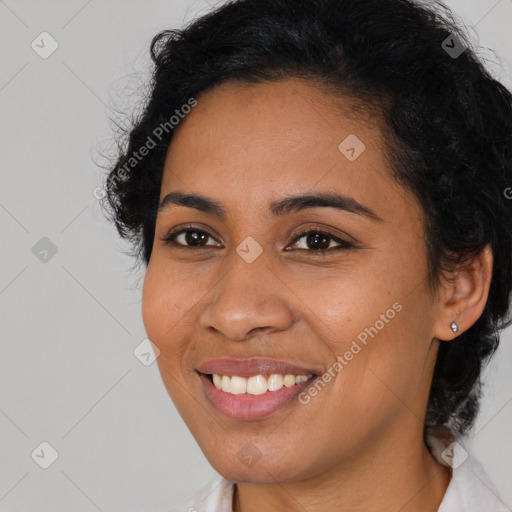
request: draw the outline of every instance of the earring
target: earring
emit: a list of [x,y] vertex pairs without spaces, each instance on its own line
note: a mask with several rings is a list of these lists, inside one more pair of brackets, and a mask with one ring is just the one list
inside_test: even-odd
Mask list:
[[457,332],[459,328],[458,329],[458,324],[456,322],[452,322],[451,324],[451,328],[454,333],[456,333]]

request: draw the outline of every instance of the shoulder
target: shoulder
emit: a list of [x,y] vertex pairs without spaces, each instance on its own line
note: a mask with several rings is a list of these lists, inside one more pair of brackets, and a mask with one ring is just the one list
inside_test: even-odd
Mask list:
[[194,495],[179,503],[164,512],[232,512],[232,502],[234,487],[235,484],[218,475],[213,478],[204,486],[197,491]]

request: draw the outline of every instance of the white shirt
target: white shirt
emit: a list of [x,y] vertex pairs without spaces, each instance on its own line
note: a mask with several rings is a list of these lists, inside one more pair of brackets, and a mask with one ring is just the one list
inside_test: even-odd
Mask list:
[[[437,512],[512,512],[512,508],[507,507],[480,463],[466,452],[461,441],[457,441],[453,446],[453,452],[452,477],[439,508]],[[172,508],[166,512],[232,512],[232,502],[235,484],[218,475],[191,497]],[[448,466],[445,461],[438,459],[443,465]]]

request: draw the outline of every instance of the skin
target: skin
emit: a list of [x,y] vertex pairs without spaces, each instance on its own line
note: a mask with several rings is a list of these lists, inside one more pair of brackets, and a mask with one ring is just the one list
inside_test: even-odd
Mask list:
[[[146,273],[143,291],[143,318],[148,336],[161,352],[156,360],[168,393],[209,462],[224,477],[237,484],[232,505],[235,512],[272,511],[437,511],[450,480],[450,471],[435,461],[423,442],[423,426],[434,365],[439,344],[455,338],[449,324],[457,320],[460,334],[479,318],[487,300],[493,259],[489,247],[465,267],[444,278],[437,294],[429,293],[422,211],[412,194],[393,181],[383,150],[386,131],[378,120],[353,107],[351,99],[329,95],[312,82],[291,78],[281,82],[254,84],[227,82],[199,96],[198,104],[177,128],[166,158],[160,200],[173,191],[202,194],[222,203],[228,213],[225,220],[187,206],[171,206],[159,212],[152,255]],[[226,418],[208,401],[195,368],[202,362],[219,357],[267,356],[298,363],[325,373],[365,328],[372,327],[395,302],[403,307],[307,405],[296,400],[268,416],[251,422]],[[317,207],[276,217],[269,212],[269,203],[282,197],[316,191],[333,191],[347,195],[373,210],[382,221],[333,208]],[[299,228],[320,229],[357,246],[339,250],[339,242],[329,237],[327,256],[318,256],[307,235],[297,239]],[[180,235],[174,247],[162,241],[172,229],[190,224],[211,236],[193,247]],[[367,148],[355,161],[349,161],[337,148],[349,134],[356,134]],[[264,250],[254,262],[248,264],[235,250],[250,235]],[[249,467],[238,455],[248,442],[262,453],[258,461]]]

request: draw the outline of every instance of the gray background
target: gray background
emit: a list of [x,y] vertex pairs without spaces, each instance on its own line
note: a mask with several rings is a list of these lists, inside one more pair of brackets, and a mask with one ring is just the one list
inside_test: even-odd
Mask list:
[[[121,1],[79,0],[65,1],[0,0],[0,151],[1,157],[0,218],[1,233],[0,282],[1,348],[0,371],[0,511],[163,511],[195,492],[215,474],[172,405],[155,364],[144,366],[132,351],[146,338],[141,316],[140,296],[144,270],[132,270],[133,261],[122,253],[127,249],[104,219],[92,191],[101,184],[100,156],[114,148],[109,121],[112,105],[124,112],[134,108],[149,69],[148,50],[150,38],[163,28],[177,28],[210,8],[206,2],[186,0]],[[490,474],[508,506],[512,508],[512,442],[511,329],[505,333],[499,352],[485,374],[486,398],[468,447]],[[494,74],[512,88],[512,0],[454,0],[447,2],[469,26],[475,26],[472,35],[497,54],[488,53]],[[51,56],[43,60],[30,45],[45,30],[60,46]],[[51,451],[40,452],[44,440],[58,452],[58,458],[47,470],[39,466]],[[46,236],[58,250],[53,256],[47,240]]]

